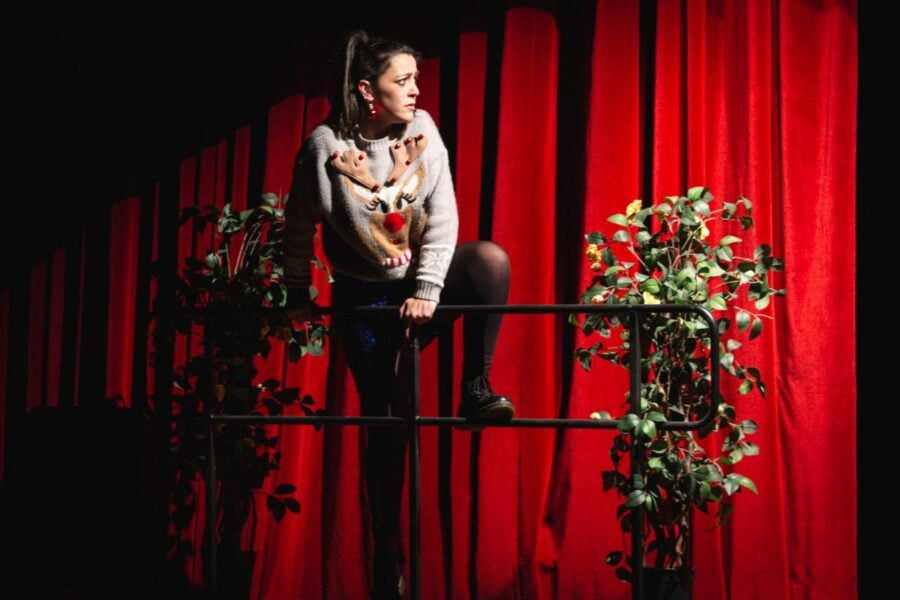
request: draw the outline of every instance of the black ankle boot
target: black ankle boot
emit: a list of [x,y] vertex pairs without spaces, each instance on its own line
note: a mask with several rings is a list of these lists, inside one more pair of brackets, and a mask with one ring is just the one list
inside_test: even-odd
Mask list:
[[515,406],[507,397],[497,394],[493,390],[487,376],[480,376],[463,383],[462,398],[458,413],[459,417],[466,419],[467,423],[458,427],[469,430],[482,430],[487,424],[508,421],[515,415]]

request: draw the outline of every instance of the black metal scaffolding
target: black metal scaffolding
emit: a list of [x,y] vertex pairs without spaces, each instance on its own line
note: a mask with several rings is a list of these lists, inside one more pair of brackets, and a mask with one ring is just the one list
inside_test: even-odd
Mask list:
[[[208,482],[216,482],[217,473],[215,458],[215,426],[239,423],[263,423],[301,425],[351,426],[355,425],[376,426],[405,425],[409,439],[409,526],[410,574],[409,587],[410,599],[419,600],[421,592],[420,519],[420,499],[421,495],[419,429],[428,426],[446,427],[466,423],[465,419],[454,417],[420,417],[419,339],[414,330],[406,347],[410,362],[410,408],[408,417],[316,416],[208,415]],[[640,365],[641,349],[638,342],[642,315],[657,313],[694,313],[707,322],[711,339],[710,359],[714,365],[719,365],[719,336],[716,320],[708,310],[698,305],[608,305],[556,304],[552,305],[455,305],[439,306],[437,310],[442,313],[459,314],[487,313],[564,315],[602,313],[628,315],[630,319],[630,365]],[[485,424],[490,427],[573,429],[617,429],[621,420],[542,418],[515,418],[507,422]],[[209,556],[207,561],[209,578],[208,585],[212,598],[217,596],[216,498],[214,485],[207,485],[206,507]],[[634,561],[632,599],[643,600],[643,508],[639,506],[633,511],[632,550]],[[711,408],[700,421],[668,421],[657,423],[657,429],[684,430],[697,430],[709,423],[716,416],[720,395],[719,369],[713,368],[711,372]],[[398,306],[360,308],[344,311],[323,309],[322,313],[335,316],[397,314]],[[630,390],[630,413],[640,414],[641,369],[631,369]],[[633,444],[632,474],[639,473],[641,465],[638,444]]]

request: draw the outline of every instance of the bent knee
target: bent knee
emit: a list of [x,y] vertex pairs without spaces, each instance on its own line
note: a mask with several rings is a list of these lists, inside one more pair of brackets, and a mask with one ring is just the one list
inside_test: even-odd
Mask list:
[[510,267],[510,262],[509,257],[504,248],[498,244],[492,241],[479,241],[477,251],[480,261],[487,267],[493,270],[508,271]]

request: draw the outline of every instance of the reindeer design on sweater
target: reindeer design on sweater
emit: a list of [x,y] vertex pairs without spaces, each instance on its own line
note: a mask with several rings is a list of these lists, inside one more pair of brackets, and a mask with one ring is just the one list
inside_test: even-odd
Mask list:
[[427,143],[424,134],[392,144],[390,148],[394,166],[386,182],[382,184],[375,179],[368,166],[366,153],[356,150],[332,153],[331,164],[337,171],[345,176],[344,183],[350,195],[363,204],[370,213],[368,224],[370,237],[358,230],[360,239],[367,241],[367,249],[373,258],[389,268],[404,266],[411,261],[412,255],[411,243],[415,247],[421,239],[427,220],[427,214],[421,209],[417,211],[414,205],[425,178],[425,166],[420,162],[412,169],[408,169],[424,151]]

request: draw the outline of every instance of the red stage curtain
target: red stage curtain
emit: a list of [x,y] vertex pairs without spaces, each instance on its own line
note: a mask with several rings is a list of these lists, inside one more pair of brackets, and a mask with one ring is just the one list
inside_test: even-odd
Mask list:
[[138,250],[140,235],[140,198],[130,197],[120,201],[112,207],[110,217],[109,274],[109,295],[106,393],[105,398],[121,398],[121,406],[132,406],[132,387],[135,338],[135,313],[137,304],[138,262]]
[[34,266],[31,271],[29,292],[28,337],[28,359],[26,405],[27,412],[43,404],[43,395],[46,383],[44,352],[46,327],[44,310],[46,302],[47,262],[43,261]]
[[[570,99],[558,86],[560,31],[550,10],[509,7],[504,16],[499,88],[497,133],[484,130],[487,32],[466,30],[459,36],[456,167],[462,240],[477,238],[481,218],[483,136],[496,134],[490,237],[505,247],[513,263],[512,302],[572,301],[559,295],[556,280],[558,232],[580,234],[556,220],[576,215],[584,230],[607,228],[605,217],[637,197],[653,200],[705,183],[722,199],[745,195],[755,201],[756,231],[740,248],[749,253],[760,241],[769,240],[788,258],[788,295],[760,340],[746,346],[745,361],[761,366],[771,383],[769,399],[741,399],[742,414],[762,425],[756,440],[765,452],[741,466],[762,488],[761,496],[739,498],[736,517],[726,529],[696,536],[698,597],[790,597],[811,592],[821,597],[849,597],[855,589],[855,545],[836,541],[853,539],[855,487],[826,500],[797,493],[825,477],[844,477],[855,471],[852,439],[845,453],[819,464],[793,441],[810,438],[791,427],[798,412],[820,414],[818,426],[838,435],[838,420],[813,407],[823,388],[845,418],[854,414],[853,364],[839,361],[827,344],[804,341],[806,314],[837,314],[838,305],[822,305],[828,274],[852,269],[854,238],[835,236],[841,222],[852,222],[854,126],[855,34],[852,12],[837,4],[800,11],[800,5],[658,2],[653,56],[642,55],[639,4],[601,0],[596,5],[583,171],[557,163],[557,99]],[[453,431],[442,446],[438,432],[423,431],[423,593],[428,597],[628,597],[630,592],[601,561],[607,552],[620,546],[614,496],[599,492],[599,472],[605,464],[610,433],[489,430],[478,438]],[[284,469],[275,480],[298,483],[303,513],[275,526],[260,510],[254,545],[257,557],[253,592],[258,598],[365,595],[366,534],[363,525],[358,430],[283,428]],[[564,416],[583,418],[594,410],[620,407],[626,372],[601,364],[588,375],[576,366],[568,376],[560,372],[561,332],[554,319],[510,317],[503,328],[493,378],[496,386],[515,396],[522,416],[559,415],[562,377],[572,377]],[[290,163],[302,137],[314,124],[303,112],[316,99],[299,96],[274,106],[269,115],[266,192],[286,189]],[[335,356],[288,368],[287,378],[324,401],[331,412],[356,412],[357,402],[351,379]],[[792,239],[839,246],[844,270],[815,268],[791,251]],[[436,348],[423,354],[423,414],[437,413]],[[424,61],[421,104],[437,117],[438,61]],[[583,172],[585,198],[556,198],[556,180]],[[791,198],[814,197],[828,207],[810,218],[790,208]],[[852,323],[829,318],[827,335],[853,340]],[[641,66],[654,61],[654,79],[641,82]],[[809,110],[808,87],[815,89],[821,110]],[[582,261],[564,267],[581,270],[582,285],[590,278]],[[439,386],[455,388],[458,370]],[[816,514],[821,525],[802,520],[801,514]],[[790,285],[794,281],[817,281],[815,288]],[[828,182],[809,190],[803,182]],[[815,52],[827,40],[828,53]]]
[[35,265],[31,271],[29,292],[27,357],[28,355],[26,402],[26,411],[42,406],[59,406],[60,370],[62,355],[62,332],[66,253],[65,248],[59,248],[47,259]]
[[[695,598],[856,598],[856,432],[849,427],[856,415],[854,296],[830,293],[852,279],[855,267],[857,7],[853,0],[731,2],[598,0],[582,28],[590,40],[577,65],[562,50],[575,32],[564,3],[510,2],[489,16],[466,9],[455,27],[424,14],[411,42],[434,48],[422,32],[439,26],[453,38],[421,63],[421,102],[450,137],[460,212],[460,242],[487,236],[504,246],[511,258],[513,303],[573,302],[589,278],[582,234],[609,228],[605,218],[638,197],[649,203],[703,184],[724,200],[743,195],[754,201],[755,228],[735,250],[748,253],[765,240],[785,259],[787,297],[775,303],[762,336],[742,349],[743,360],[761,368],[770,396],[748,395],[737,400],[741,416],[758,421],[761,455],[741,463],[739,470],[756,481],[760,495],[741,494],[731,524],[708,532],[709,519],[697,516]],[[612,433],[490,429],[480,434],[422,431],[422,530],[423,598],[628,598],[631,592],[602,560],[623,541],[614,513],[618,500],[600,489]],[[303,511],[275,524],[262,502],[245,532],[244,545],[255,552],[251,593],[254,598],[364,598],[368,585],[364,490],[360,472],[360,428],[279,427],[282,468],[265,486],[294,483]],[[328,113],[320,70],[328,35],[311,29],[305,55],[287,59],[303,72],[296,89],[268,105],[266,123],[240,126],[181,160],[177,198],[159,197],[180,207],[231,202],[240,209],[260,191],[286,194],[299,143]],[[505,319],[492,377],[495,387],[514,398],[521,416],[585,418],[591,411],[620,409],[626,371],[597,363],[589,375],[566,359],[581,340],[554,317],[516,316]],[[60,353],[63,251],[34,266],[29,282],[26,408],[58,403]],[[137,266],[137,200],[127,199],[112,210],[107,393],[129,394],[134,333],[123,326],[146,301],[127,294]],[[338,351],[289,366],[277,345],[268,359],[259,362],[260,376],[276,378],[309,394],[332,414],[358,414],[355,387]],[[461,337],[458,325],[452,346],[433,344],[423,355],[423,414],[452,413],[457,403]],[[177,238],[179,269],[185,256],[204,256],[210,242],[184,227]],[[176,339],[176,365],[199,350],[197,334]],[[0,295],[0,348],[7,349],[6,329],[9,294]],[[582,100],[586,109],[583,129],[562,128]],[[200,551],[187,568],[195,585],[203,585]],[[315,273],[322,305],[331,299],[323,272]],[[456,91],[445,93],[447,65],[456,65]],[[198,507],[193,543],[200,549],[204,510]],[[254,151],[266,154],[264,163],[253,162]],[[11,376],[0,368],[0,385]]]

